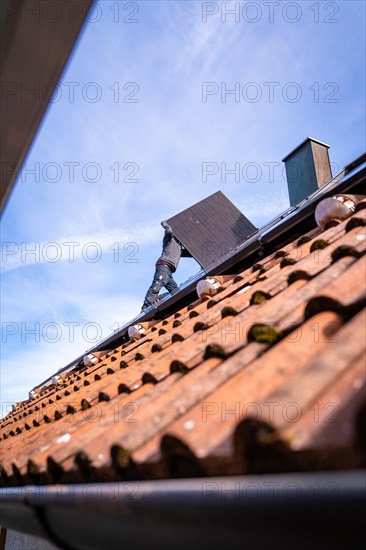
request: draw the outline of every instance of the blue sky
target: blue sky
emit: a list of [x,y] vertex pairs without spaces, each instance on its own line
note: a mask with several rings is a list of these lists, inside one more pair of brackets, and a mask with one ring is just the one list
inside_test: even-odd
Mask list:
[[[333,174],[365,150],[365,3],[361,1],[333,2],[225,2],[169,1],[111,2],[104,0],[95,4],[36,136],[2,218],[2,301],[1,392],[2,414],[6,414],[10,403],[27,398],[29,390],[138,314],[161,249],[162,228],[159,223],[220,189],[258,228],[289,206],[282,158],[309,135],[329,144]],[[200,270],[194,260],[183,259],[175,277],[179,285]],[[226,172],[236,167],[239,173]]]

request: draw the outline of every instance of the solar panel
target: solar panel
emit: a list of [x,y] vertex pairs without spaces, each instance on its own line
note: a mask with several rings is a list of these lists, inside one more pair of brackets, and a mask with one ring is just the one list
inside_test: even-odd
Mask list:
[[175,236],[194,258],[205,270],[213,263],[222,260],[256,231],[255,227],[222,192],[219,191],[167,220],[171,227]]

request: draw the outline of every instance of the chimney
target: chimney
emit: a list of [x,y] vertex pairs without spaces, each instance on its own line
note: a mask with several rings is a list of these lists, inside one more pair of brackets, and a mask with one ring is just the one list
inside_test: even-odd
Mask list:
[[332,178],[332,173],[328,153],[329,145],[321,142],[313,138],[308,137],[285,157],[282,159],[285,164],[290,203],[292,207],[297,204],[310,195]]

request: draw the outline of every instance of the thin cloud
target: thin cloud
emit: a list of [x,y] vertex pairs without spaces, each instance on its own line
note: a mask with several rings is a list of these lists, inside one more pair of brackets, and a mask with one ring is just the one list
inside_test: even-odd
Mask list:
[[148,225],[136,226],[131,228],[108,230],[91,234],[71,236],[50,241],[21,243],[7,242],[2,242],[2,253],[1,272],[4,273],[12,270],[37,264],[54,263],[61,261],[72,262],[85,259],[85,254],[92,261],[102,254],[113,254],[116,249],[116,243],[124,243],[125,249],[134,245],[137,247],[152,244],[158,241],[161,231],[157,223]]

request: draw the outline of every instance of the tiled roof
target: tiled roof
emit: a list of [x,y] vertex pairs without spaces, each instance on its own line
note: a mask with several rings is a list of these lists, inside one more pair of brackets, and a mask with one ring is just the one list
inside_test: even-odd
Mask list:
[[365,423],[365,358],[366,204],[364,200],[351,217],[323,231],[314,228],[242,271],[217,279],[220,285],[215,294],[179,308],[165,319],[144,323],[145,332],[139,340],[124,343],[98,359],[94,364],[60,375],[59,381],[40,390],[36,398],[17,404],[14,411],[0,421],[1,481],[3,486],[34,483],[74,482],[134,479],[162,479],[182,477],[365,468],[365,444],[361,434]]

